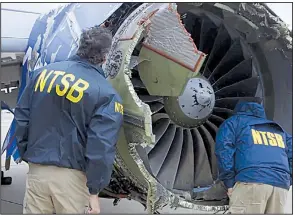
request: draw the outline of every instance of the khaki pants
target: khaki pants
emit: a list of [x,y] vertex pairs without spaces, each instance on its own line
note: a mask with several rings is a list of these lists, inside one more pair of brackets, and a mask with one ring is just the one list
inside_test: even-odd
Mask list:
[[26,190],[23,207],[23,214],[51,214],[55,212],[56,214],[65,213],[76,213],[83,214],[88,206],[89,204],[89,193],[86,184],[86,178],[84,173],[73,169],[61,168],[54,166],[46,166],[29,163],[29,170],[27,178]]
[[232,194],[230,197],[229,212],[233,214],[246,214],[259,213],[264,214],[264,213],[268,214],[272,213],[279,214],[284,214],[284,207],[286,202],[288,191],[285,189],[280,188],[265,184],[237,182],[234,187]]

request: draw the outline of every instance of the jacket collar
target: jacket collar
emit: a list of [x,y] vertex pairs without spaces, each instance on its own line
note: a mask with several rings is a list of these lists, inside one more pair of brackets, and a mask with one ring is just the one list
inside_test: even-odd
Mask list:
[[74,55],[68,59],[71,61],[74,61],[79,62],[91,67],[97,71],[105,78],[106,78],[106,76],[102,68],[99,66],[94,65],[90,63],[86,60],[82,58],[77,55]]

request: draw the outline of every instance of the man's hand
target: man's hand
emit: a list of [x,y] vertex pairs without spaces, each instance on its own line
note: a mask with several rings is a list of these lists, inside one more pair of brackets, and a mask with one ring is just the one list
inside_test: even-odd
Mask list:
[[99,199],[98,195],[90,195],[89,201],[89,205],[90,207],[87,212],[87,213],[92,214],[99,214],[100,212],[100,206]]
[[233,188],[228,188],[228,192],[227,193],[228,197],[230,197],[233,191]]

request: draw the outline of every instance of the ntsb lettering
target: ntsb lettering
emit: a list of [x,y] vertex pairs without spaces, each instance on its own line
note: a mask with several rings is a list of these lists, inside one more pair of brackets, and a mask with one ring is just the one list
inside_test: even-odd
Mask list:
[[[76,81],[76,77],[72,74],[68,73],[67,74],[63,71],[49,71],[49,73],[46,69],[41,72],[41,73],[38,78],[37,82],[36,82],[34,91],[37,92],[37,91],[42,92],[51,93],[52,90],[55,89],[55,93],[59,96],[63,97],[64,95],[69,100],[74,103],[77,103],[83,98],[84,92],[89,87],[89,83],[86,81],[80,78],[79,77]],[[74,96],[74,92],[76,92],[79,94],[76,96]],[[58,77],[62,77],[59,80]]]
[[115,102],[115,112],[121,113],[123,116],[123,105],[117,102]]
[[269,132],[263,131],[259,131],[252,129],[251,130],[251,131],[253,139],[254,144],[262,144],[268,146],[273,146],[283,148],[285,148],[285,144],[283,138],[280,134],[276,133]]

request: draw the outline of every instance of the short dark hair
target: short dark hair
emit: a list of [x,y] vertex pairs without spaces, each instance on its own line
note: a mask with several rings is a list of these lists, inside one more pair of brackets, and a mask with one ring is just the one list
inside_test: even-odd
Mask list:
[[83,31],[80,38],[80,42],[79,47],[77,53],[78,56],[86,60],[92,64],[97,65],[101,64],[104,60],[105,56],[110,50],[112,42],[112,34],[110,30],[104,27],[96,26],[95,26],[91,28]]

